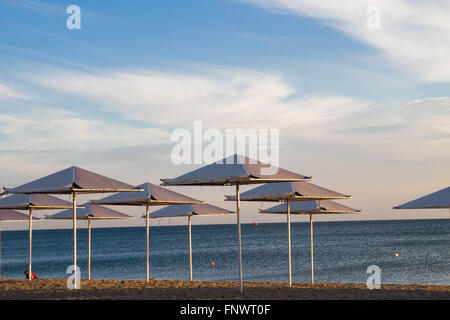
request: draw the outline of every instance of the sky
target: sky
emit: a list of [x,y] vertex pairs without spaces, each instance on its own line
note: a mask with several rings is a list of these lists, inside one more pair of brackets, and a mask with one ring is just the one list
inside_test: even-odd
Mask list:
[[[214,129],[258,129],[279,130],[279,167],[313,177],[313,183],[353,196],[341,203],[363,211],[359,216],[317,217],[316,221],[449,218],[449,210],[392,210],[395,206],[449,186],[450,138],[450,1],[360,0],[335,1],[297,0],[200,0],[178,1],[137,0],[130,2],[109,0],[77,1],[0,0],[0,187],[13,187],[74,165],[135,185],[145,182],[160,183],[160,178],[172,178],[202,166],[198,164],[174,164],[170,156],[175,144],[170,135],[177,129],[193,130],[194,121],[202,121],[204,127]],[[171,189],[233,211],[235,203],[223,201],[224,195],[234,193],[233,187],[171,187]],[[269,208],[270,203],[242,203],[242,223],[284,222],[285,218],[258,215],[258,208]],[[80,7],[80,29],[67,28],[73,13],[66,9],[72,5]],[[235,223],[235,217],[194,219],[193,223]],[[152,221],[153,225],[184,224],[185,219],[174,218]],[[70,227],[70,222],[45,222],[35,228]],[[140,217],[139,209],[117,208]],[[120,225],[143,225],[141,218]],[[117,222],[99,222],[98,226],[117,226]],[[293,217],[293,221],[306,221],[308,217]],[[97,195],[80,199],[84,201],[101,197]],[[9,225],[5,228],[26,228]]]

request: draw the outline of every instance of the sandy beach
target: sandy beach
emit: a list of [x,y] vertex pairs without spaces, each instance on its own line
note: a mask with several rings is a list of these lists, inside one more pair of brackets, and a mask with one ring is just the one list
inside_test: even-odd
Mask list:
[[308,283],[295,283],[290,288],[286,283],[264,282],[244,282],[244,295],[240,295],[238,282],[189,281],[167,280],[153,280],[149,282],[137,280],[81,280],[81,290],[68,290],[66,284],[66,279],[37,279],[30,282],[23,279],[2,279],[0,283],[0,300],[138,300],[291,300],[390,300],[394,299],[423,300],[450,300],[450,286],[440,285],[382,285],[381,289],[370,290],[363,284],[320,283],[312,285]]

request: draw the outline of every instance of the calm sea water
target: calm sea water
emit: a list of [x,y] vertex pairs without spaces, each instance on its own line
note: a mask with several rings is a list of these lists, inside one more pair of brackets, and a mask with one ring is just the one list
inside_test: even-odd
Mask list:
[[[450,274],[450,219],[440,220],[423,220],[336,222],[319,222],[314,224],[314,257],[316,282],[366,283],[368,275],[365,271],[370,264],[380,266],[382,283],[427,284],[449,284]],[[92,230],[92,265],[91,274],[93,279],[145,279],[145,227],[127,228],[100,228]],[[287,281],[287,240],[286,225],[281,223],[253,225],[242,225],[243,265],[244,281]],[[195,280],[238,280],[237,235],[236,225],[192,225],[193,269]],[[174,279],[181,280],[189,278],[188,234],[187,226],[157,226],[150,229],[151,244],[150,277],[157,279]],[[52,278],[67,278],[66,269],[72,262],[72,230],[37,230],[33,232],[33,270],[39,277]],[[28,265],[28,231],[2,231],[2,278],[23,278]],[[310,280],[309,223],[291,223],[293,282],[306,282]],[[83,278],[87,277],[87,229],[78,229],[78,261]],[[215,266],[210,265],[214,260]]]

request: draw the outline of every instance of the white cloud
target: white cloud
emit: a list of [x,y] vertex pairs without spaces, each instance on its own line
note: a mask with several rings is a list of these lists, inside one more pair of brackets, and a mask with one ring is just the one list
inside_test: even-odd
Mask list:
[[155,128],[135,128],[127,125],[111,123],[99,120],[83,118],[70,112],[58,111],[43,107],[33,112],[17,112],[13,114],[0,114],[0,149],[5,150],[23,151],[27,152],[49,150],[69,150],[104,149],[125,146],[148,145],[159,144],[161,140],[169,140],[169,133]]
[[1,0],[1,3],[8,6],[15,7],[29,11],[35,12],[41,14],[53,15],[57,14],[61,14],[61,12],[64,12],[64,7],[55,5],[40,1],[32,0],[12,1],[14,0]]
[[[450,81],[450,30],[450,21],[449,17],[450,7],[450,1],[433,1],[421,0],[417,1],[395,0],[358,0],[336,1],[296,0],[239,0],[257,5],[276,12],[289,12],[304,16],[316,18],[348,35],[373,47],[394,65],[402,67],[422,81],[438,82],[442,81],[446,82]],[[366,9],[371,5],[376,5],[380,9],[381,17],[381,29],[369,29],[366,23],[369,16]]]
[[349,97],[333,96],[326,97],[313,95],[295,98],[296,89],[275,73],[238,68],[213,67],[193,73],[143,71],[137,72],[108,72],[96,74],[62,71],[28,76],[34,83],[92,103],[109,112],[113,112],[126,119],[145,121],[173,127],[191,127],[194,120],[203,120],[205,126],[219,128],[282,128],[323,125],[355,109],[363,108],[366,103]]
[[14,99],[27,100],[28,98],[25,94],[17,92],[17,91],[6,85],[0,84],[0,100],[9,99]]
[[373,105],[369,108],[348,114],[346,118],[342,120],[340,124],[334,132],[341,138],[339,142],[356,146],[359,151],[367,155],[376,155],[378,159],[400,160],[405,162],[416,161],[439,161],[443,163],[450,160],[450,116],[450,97],[415,100],[404,104],[388,107],[380,107]]
[[[203,120],[204,127],[224,129],[231,128],[280,129],[281,146],[295,147],[303,143],[330,144],[356,150],[379,159],[425,160],[439,153],[438,159],[446,159],[450,154],[445,144],[449,142],[450,98],[437,98],[412,101],[401,105],[381,106],[374,102],[341,96],[306,95],[299,97],[299,92],[285,79],[276,73],[237,68],[203,66],[194,73],[150,70],[94,73],[84,73],[61,70],[27,76],[32,82],[77,100],[113,113],[125,120],[139,120],[163,127],[170,131],[174,128],[186,128],[192,130],[193,120]],[[87,133],[100,125],[92,121],[81,125],[88,125]],[[167,134],[159,143],[172,144]],[[95,141],[96,133],[87,135],[93,145]],[[117,144],[126,145],[127,141],[119,138]],[[138,131],[126,131],[135,136]],[[99,135],[97,141],[103,141]]]

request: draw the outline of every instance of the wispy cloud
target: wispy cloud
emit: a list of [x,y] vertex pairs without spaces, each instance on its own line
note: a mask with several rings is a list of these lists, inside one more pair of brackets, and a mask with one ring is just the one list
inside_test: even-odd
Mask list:
[[[281,129],[282,140],[287,146],[299,140],[314,143],[330,143],[364,150],[368,154],[384,156],[387,149],[391,154],[405,159],[415,151],[409,146],[420,145],[422,150],[430,150],[436,147],[443,148],[444,144],[449,142],[450,114],[450,98],[446,97],[409,101],[398,105],[382,106],[374,102],[343,96],[328,96],[321,94],[302,94],[283,77],[277,73],[238,68],[226,68],[219,66],[205,66],[194,72],[184,72],[144,70],[112,71],[99,73],[79,72],[61,69],[24,76],[36,86],[51,90],[60,95],[67,96],[112,114],[123,120],[138,120],[170,131],[176,128],[191,128],[194,120],[202,120],[205,127],[224,128],[272,128]],[[441,155],[448,156],[449,152],[444,148]]]
[[0,100],[10,99],[14,99],[27,100],[29,99],[26,94],[18,92],[18,91],[12,88],[11,87],[0,83]]
[[66,11],[64,5],[57,5],[46,2],[34,0],[23,0],[19,1],[11,0],[0,0],[0,3],[8,6],[17,8],[33,12],[40,14],[51,15],[60,14]]
[[153,71],[123,71],[96,73],[84,73],[60,70],[55,72],[29,75],[25,77],[36,85],[52,89],[58,92],[81,98],[128,119],[152,122],[173,127],[191,125],[194,120],[203,120],[205,125],[218,128],[231,127],[258,127],[262,128],[279,127],[293,127],[300,124],[304,125],[315,124],[317,120],[322,123],[340,116],[347,111],[361,107],[365,104],[349,97],[331,96],[326,97],[310,95],[297,98],[292,97],[298,91],[278,74],[247,69],[215,66],[208,66],[195,72]]
[[[441,81],[450,82],[450,41],[450,23],[448,17],[450,10],[450,1],[441,1],[371,0],[327,1],[305,0],[238,0],[243,2],[252,3],[277,13],[293,13],[303,16],[316,18],[348,35],[373,47],[395,66],[399,66],[407,70],[421,81],[437,82]],[[381,17],[381,28],[373,30],[367,27],[366,22],[368,18],[367,9],[370,5],[376,5],[380,9]]]
[[12,114],[0,114],[0,148],[3,150],[33,152],[41,150],[51,151],[56,150],[62,151],[85,150],[103,148],[116,148],[122,146],[130,146],[159,144],[161,140],[169,140],[169,133],[159,129],[147,127],[143,128],[135,128],[127,125],[107,122],[100,120],[84,118],[72,112],[64,111],[56,111],[50,108],[40,107],[31,112],[16,112]]

